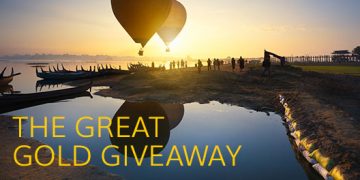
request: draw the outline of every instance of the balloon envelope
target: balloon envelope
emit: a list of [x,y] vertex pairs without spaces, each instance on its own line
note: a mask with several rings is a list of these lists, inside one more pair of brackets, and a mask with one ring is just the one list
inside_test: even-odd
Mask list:
[[172,0],[111,0],[112,8],[115,16],[119,22],[136,43],[140,43],[143,48],[155,33],[156,33],[167,18],[170,12],[172,5]]
[[187,17],[187,13],[185,7],[179,2],[175,0],[171,0],[173,1],[170,13],[168,17],[158,32],[158,34],[167,46],[168,45],[174,40],[181,31],[183,28],[186,22]]

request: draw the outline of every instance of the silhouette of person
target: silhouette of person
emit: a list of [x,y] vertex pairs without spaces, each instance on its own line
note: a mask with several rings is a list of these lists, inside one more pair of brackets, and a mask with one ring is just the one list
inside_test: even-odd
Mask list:
[[271,76],[271,72],[270,67],[271,69],[271,61],[269,51],[268,53],[265,49],[264,54],[264,60],[262,65],[264,69],[263,74],[261,75],[265,76],[266,74],[267,73],[269,77]]
[[210,57],[207,62],[208,66],[208,71],[210,71],[211,70],[212,62],[210,59]]
[[201,69],[203,65],[200,59],[199,59],[197,64],[198,72],[199,73],[201,73]]
[[233,58],[231,59],[232,71],[234,72],[235,71],[236,63],[235,58]]
[[286,62],[286,58],[285,57],[281,57],[280,60],[282,68],[284,65],[285,67]]
[[218,61],[214,58],[213,64],[214,68],[214,70],[216,70],[217,62]]
[[243,70],[245,67],[245,61],[242,57],[242,55],[239,60],[239,63],[240,71],[244,71]]

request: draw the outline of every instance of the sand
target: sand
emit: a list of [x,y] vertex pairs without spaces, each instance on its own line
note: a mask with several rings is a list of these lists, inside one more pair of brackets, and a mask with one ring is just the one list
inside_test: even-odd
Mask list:
[[307,137],[315,143],[316,147],[321,149],[321,153],[326,156],[331,157],[347,179],[360,179],[360,173],[360,92],[360,77],[341,75],[322,74],[310,72],[304,72],[300,69],[288,66],[284,67],[277,66],[273,67],[273,73],[271,78],[261,76],[262,67],[254,67],[248,68],[243,72],[232,72],[229,66],[225,66],[222,71],[204,71],[199,74],[196,69],[176,70],[162,72],[138,73],[123,77],[114,77],[95,81],[95,85],[111,87],[97,92],[101,96],[125,99],[129,101],[155,101],[163,103],[188,103],[195,102],[206,103],[210,101],[215,101],[240,106],[259,111],[273,111],[283,115],[283,108],[279,102],[278,94],[285,95],[293,111],[293,116],[299,123],[299,130],[303,132],[303,137]]
[[[61,180],[66,179],[123,179],[118,176],[110,174],[94,166],[78,167],[61,167],[57,166],[57,163],[49,167],[41,167],[38,165],[33,164],[32,166],[28,167],[20,167],[16,165],[13,159],[13,153],[16,147],[23,145],[28,145],[32,147],[26,154],[33,154],[37,146],[43,145],[42,143],[32,139],[23,138],[19,138],[18,135],[17,122],[10,119],[10,117],[0,116],[0,140],[1,144],[0,153],[0,166],[1,168],[0,173],[1,179],[57,179]],[[48,162],[50,156],[49,152],[45,151],[40,151],[39,157],[41,162]],[[21,151],[18,157],[22,157],[23,156],[25,151]],[[64,159],[63,163],[72,163],[69,161]],[[55,162],[58,162],[58,158],[57,156]],[[22,159],[18,159],[21,161]]]

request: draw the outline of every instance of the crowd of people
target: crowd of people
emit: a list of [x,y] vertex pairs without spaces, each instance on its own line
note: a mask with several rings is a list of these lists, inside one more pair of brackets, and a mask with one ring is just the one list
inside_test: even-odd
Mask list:
[[178,62],[174,61],[170,62],[170,70],[176,69],[177,66],[177,69],[183,68],[187,68],[188,66],[188,65],[187,61],[184,61],[183,59],[180,61],[176,61]]
[[[245,65],[249,62],[246,60],[241,56],[239,59],[231,58],[231,60],[230,61],[226,61],[215,58],[212,60],[209,58],[206,63],[207,63],[207,71],[216,70],[220,71],[222,66],[225,64],[231,64],[232,71],[235,72],[237,68],[237,66],[240,72],[244,71],[245,67]],[[271,69],[270,71],[271,63],[271,56],[272,56],[279,59],[281,63],[281,66],[284,66],[286,61],[285,57],[276,55],[276,54],[269,52],[265,50],[264,53],[264,59],[262,65],[264,69],[263,73],[261,74],[264,76],[271,76]],[[176,69],[184,68],[188,68],[187,61],[182,60],[180,61],[174,61],[170,62],[170,70]],[[195,66],[200,74],[202,70],[202,67],[204,67],[203,62],[199,59],[195,65]]]
[[[224,60],[221,60],[216,58],[213,60],[211,60],[210,57],[207,61],[207,71],[216,70],[220,71],[222,66],[226,63]],[[233,72],[235,71],[236,67],[236,63],[237,63],[239,67],[239,71],[243,71],[243,70],[245,67],[246,60],[241,57],[236,61],[235,58],[232,58],[230,64],[231,62]],[[196,65],[195,66],[198,70],[199,74],[201,72],[203,65],[201,60],[199,59]]]

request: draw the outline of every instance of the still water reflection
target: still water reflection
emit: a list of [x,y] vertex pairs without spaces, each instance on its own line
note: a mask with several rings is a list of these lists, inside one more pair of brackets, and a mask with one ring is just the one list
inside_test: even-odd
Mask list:
[[[122,100],[93,95],[93,98],[87,97],[81,97],[49,104],[45,104],[7,113],[7,115],[16,115],[35,116],[35,123],[41,124],[44,116],[54,116],[59,115],[67,117],[63,124],[68,128],[58,131],[68,137],[63,139],[44,138],[41,131],[35,131],[35,138],[44,143],[48,144],[56,149],[59,145],[63,145],[63,153],[65,158],[72,159],[73,145],[85,145],[91,149],[92,157],[91,164],[98,166],[103,169],[121,176],[127,179],[163,179],[167,177],[173,179],[193,179],[197,178],[218,179],[307,179],[306,173],[296,159],[280,116],[270,112],[269,116],[264,113],[256,112],[240,107],[212,102],[205,104],[194,103],[186,104],[163,104],[151,102],[133,103]],[[167,159],[166,155],[170,153],[171,147],[175,145],[179,147],[183,145],[190,147],[198,145],[202,151],[206,145],[213,146],[218,145],[224,147],[228,145],[234,146],[242,145],[236,167],[223,167],[220,163],[216,163],[211,167],[201,167],[195,163],[192,167],[181,167],[175,163],[168,167],[149,167],[150,159],[146,158],[143,167],[137,167],[134,158],[129,158],[129,166],[108,167],[103,164],[101,158],[101,153],[104,147],[113,144],[117,145],[132,144],[142,146],[146,143],[164,144],[164,148],[159,151],[165,156],[159,159],[162,163]],[[115,117],[117,115],[130,115],[135,112],[150,116],[154,113],[164,115],[167,119],[161,126],[160,134],[162,138],[151,141],[142,139],[122,140],[109,137],[109,132],[103,129],[101,138],[84,139],[77,136],[75,128],[77,119],[83,116],[90,116],[94,117],[103,116]],[[37,78],[30,74],[34,70],[24,65],[19,65],[28,75],[22,76],[12,85],[24,92],[33,92]],[[111,149],[106,155],[109,160],[112,154],[123,155],[122,151]],[[97,126],[97,121],[85,121],[81,126]],[[23,129],[24,134],[29,137],[29,123],[25,123]],[[85,154],[80,154],[78,158],[82,160],[86,160]],[[232,161],[228,155],[224,154],[227,162]],[[47,131],[51,132],[51,124]],[[184,156],[181,150],[179,155]]]

